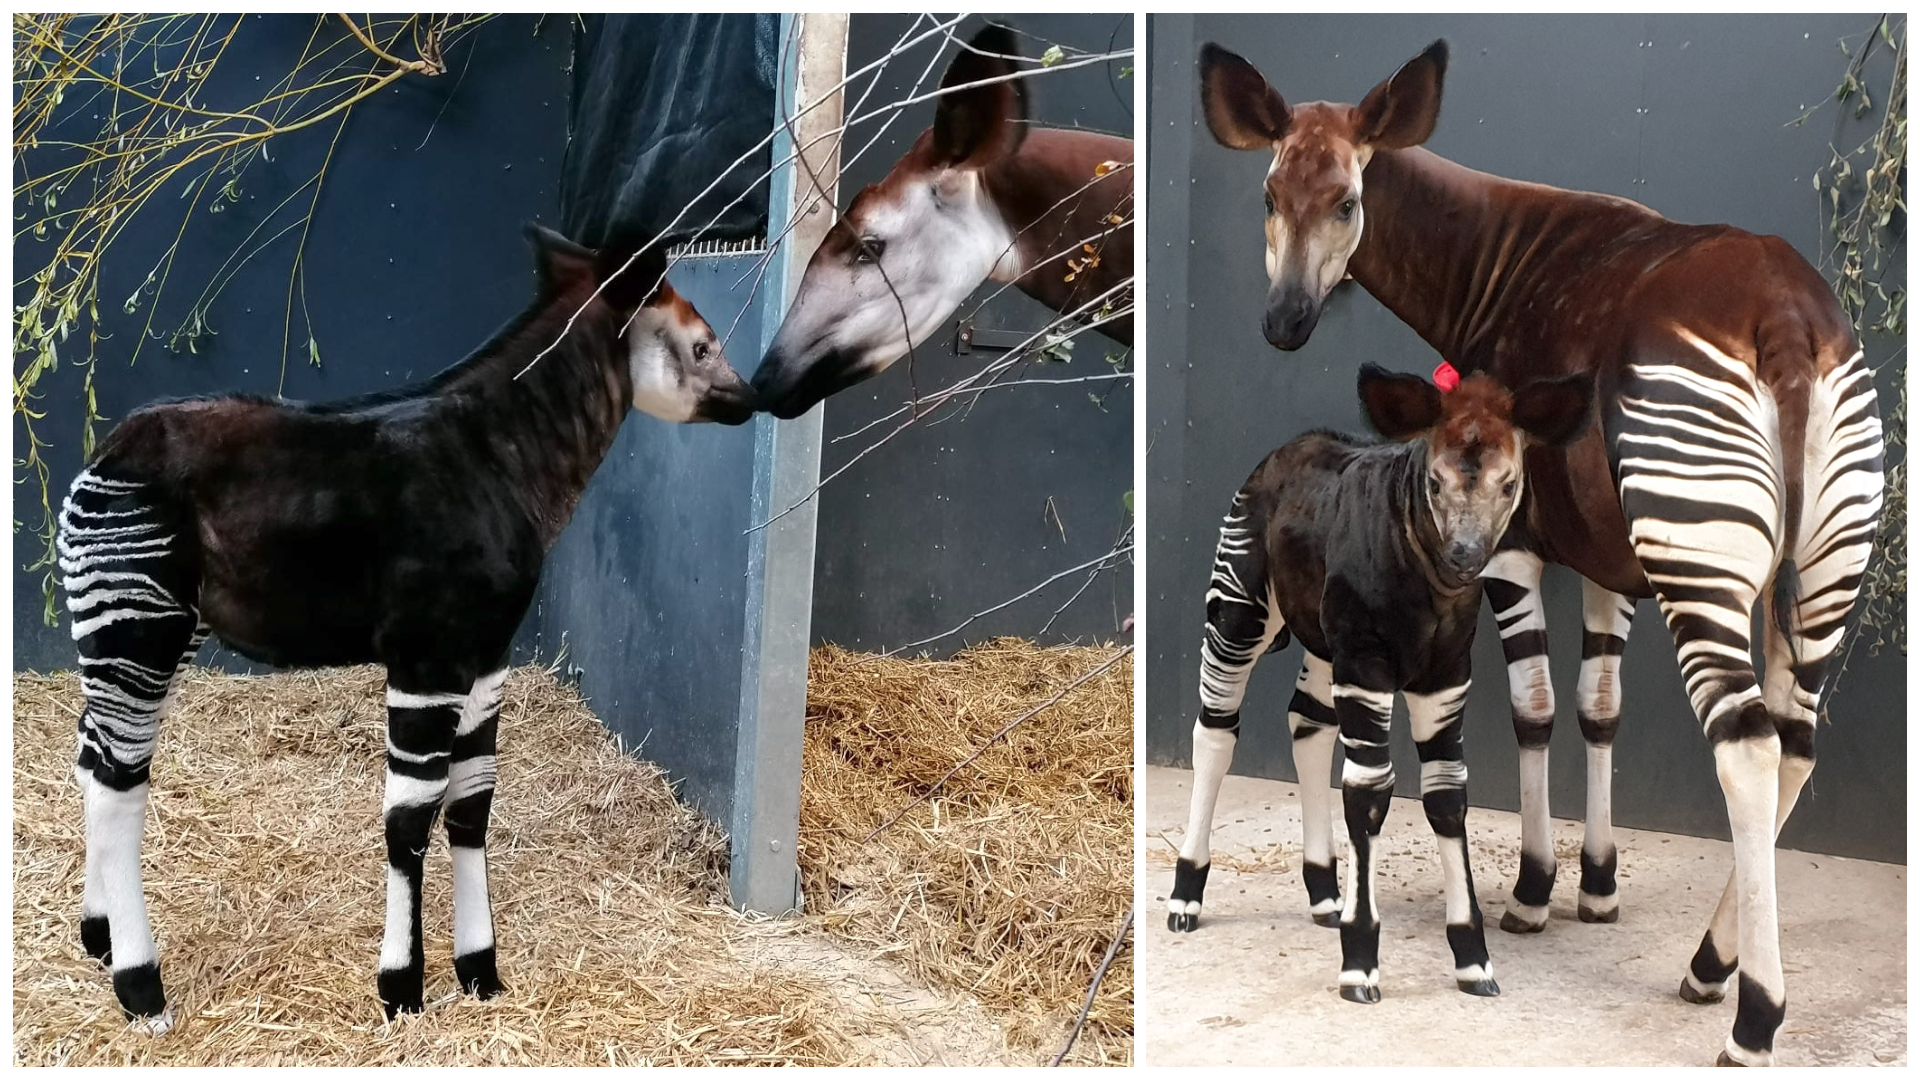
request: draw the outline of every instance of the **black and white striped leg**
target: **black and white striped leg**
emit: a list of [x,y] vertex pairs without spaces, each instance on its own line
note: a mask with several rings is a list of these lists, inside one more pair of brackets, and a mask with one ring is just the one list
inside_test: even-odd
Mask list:
[[1193,734],[1193,786],[1187,831],[1176,863],[1174,884],[1168,900],[1168,928],[1176,933],[1197,930],[1210,860],[1210,832],[1214,808],[1237,741],[1239,712],[1253,668],[1283,626],[1276,611],[1270,618],[1271,598],[1264,572],[1264,555],[1257,532],[1250,527],[1242,493],[1223,523],[1207,597],[1207,622],[1201,650],[1200,693],[1202,709]]
[[1583,639],[1577,710],[1579,725],[1587,746],[1587,811],[1581,858],[1578,918],[1588,923],[1613,923],[1620,918],[1616,876],[1618,856],[1611,829],[1612,746],[1618,727],[1620,704],[1619,678],[1621,658],[1631,627],[1634,601],[1583,579]]
[[1338,737],[1338,723],[1332,701],[1330,662],[1308,651],[1289,708],[1289,721],[1293,742],[1293,756],[1300,787],[1303,823],[1303,850],[1302,873],[1310,905],[1310,916],[1316,924],[1330,928],[1339,926],[1341,903],[1337,865],[1332,842],[1332,794],[1331,765]]
[[457,731],[467,707],[474,680],[454,673],[397,669],[389,665],[387,698],[388,712],[386,777],[383,811],[388,862],[385,928],[377,978],[378,991],[387,1020],[403,1012],[418,1012],[423,1008],[424,960],[421,933],[421,893],[425,855],[435,820],[449,792],[450,763]]
[[117,1001],[138,1027],[157,1035],[172,1027],[142,885],[141,850],[152,760],[161,722],[170,706],[175,678],[196,653],[206,633],[188,599],[197,593],[191,568],[163,511],[147,503],[145,485],[100,476],[90,469],[80,473],[62,506],[57,551],[85,703],[78,725],[76,775],[84,796],[86,845],[80,933],[85,952],[109,966]]
[[1497,553],[1482,574],[1485,594],[1494,612],[1507,664],[1513,726],[1519,749],[1522,834],[1520,864],[1500,927],[1509,933],[1532,933],[1544,930],[1557,867],[1552,840],[1548,793],[1548,748],[1554,724],[1555,703],[1549,668],[1543,598],[1540,589],[1543,561],[1531,552],[1510,550]]
[[454,968],[460,986],[483,999],[493,997],[503,989],[497,970],[494,929],[488,886],[486,835],[496,779],[496,748],[498,719],[507,669],[477,679],[464,705],[454,739],[445,800],[445,825],[450,847],[454,898]]
[[1333,694],[1345,758],[1342,776],[1343,808],[1351,845],[1340,926],[1342,953],[1339,994],[1345,1000],[1370,1004],[1380,1001],[1379,945],[1381,926],[1377,898],[1377,841],[1390,805],[1395,777],[1388,740],[1393,693],[1389,690],[1372,690],[1353,683],[1354,675],[1335,665]]
[[1405,693],[1411,729],[1421,764],[1421,792],[1425,811],[1435,837],[1445,877],[1447,935],[1454,959],[1454,976],[1458,989],[1473,996],[1499,996],[1485,939],[1484,922],[1473,887],[1466,834],[1467,795],[1461,718],[1470,682],[1453,687],[1429,694]]
[[[1754,606],[1774,577],[1783,512],[1772,400],[1757,385],[1750,365],[1683,329],[1674,330],[1688,351],[1629,365],[1624,374],[1611,430],[1622,504],[1635,552],[1655,592],[1674,640],[1689,699],[1711,745],[1727,810],[1734,853],[1740,1001],[1722,1062],[1744,1065],[1771,1064],[1774,1034],[1784,1017],[1785,999],[1779,940],[1774,841],[1780,806],[1782,744],[1754,671],[1751,624]],[[1818,475],[1807,475],[1808,491],[1819,489]]]

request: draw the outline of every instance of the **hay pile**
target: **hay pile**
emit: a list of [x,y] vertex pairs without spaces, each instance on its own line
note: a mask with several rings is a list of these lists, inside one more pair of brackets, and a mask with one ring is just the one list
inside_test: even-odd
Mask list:
[[[947,661],[884,659],[828,647],[814,651],[810,670],[800,840],[809,921],[892,959],[932,985],[967,992],[1006,1018],[1010,1043],[1049,1058],[1063,1037],[1133,896],[1133,676],[1130,656],[1023,724],[961,771],[936,795],[868,844],[861,840],[1009,722],[1114,655],[1111,648],[1044,648],[1004,638],[966,651]],[[1133,1005],[1131,948],[1124,948],[1102,986],[1072,1062],[1130,1064]]]
[[501,972],[510,992],[488,1003],[452,994],[450,876],[443,831],[429,851],[424,902],[429,1004],[425,1013],[386,1027],[372,986],[382,927],[385,873],[380,811],[384,708],[379,668],[245,678],[193,671],[162,734],[146,841],[147,887],[177,1028],[159,1040],[126,1029],[104,972],[78,949],[77,922],[82,876],[82,818],[71,762],[80,695],[74,675],[15,676],[14,1051],[16,1064],[685,1064],[765,1061],[834,1064],[871,1057],[855,1042],[854,1019],[809,974],[754,957],[751,922],[723,907],[725,847],[719,832],[677,802],[654,766],[622,756],[578,696],[536,667],[513,672],[502,714],[500,785],[490,842]]

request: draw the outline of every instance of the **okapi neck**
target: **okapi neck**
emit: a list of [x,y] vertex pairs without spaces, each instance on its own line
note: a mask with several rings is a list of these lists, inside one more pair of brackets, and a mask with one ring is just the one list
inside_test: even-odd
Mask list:
[[[1014,284],[1036,299],[1063,312],[1132,278],[1131,233],[1118,230],[1111,218],[1132,221],[1133,168],[1110,168],[1103,176],[1100,171],[1108,162],[1130,167],[1134,155],[1131,140],[1094,132],[1037,127],[1030,130],[1015,153],[981,170],[983,189],[1013,236],[1020,272]],[[1095,247],[1092,253],[1080,249],[1083,242]]]
[[490,481],[503,485],[522,508],[548,548],[558,539],[592,476],[609,451],[631,406],[631,386],[618,315],[602,302],[592,301],[563,335],[567,317],[586,301],[586,289],[541,302],[449,374],[446,392],[463,427],[484,441]]
[[1420,148],[1375,153],[1364,172],[1364,232],[1348,267],[1352,278],[1464,373],[1492,368],[1503,344],[1567,317],[1569,310],[1611,302],[1590,288],[1587,277],[1630,248],[1637,256],[1647,251],[1636,243],[1667,222],[1657,214],[1632,200],[1505,179],[1469,169]]

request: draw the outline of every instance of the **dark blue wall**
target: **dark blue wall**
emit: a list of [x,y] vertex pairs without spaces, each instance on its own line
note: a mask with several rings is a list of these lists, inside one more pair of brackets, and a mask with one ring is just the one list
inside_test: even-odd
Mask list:
[[[1499,175],[1631,197],[1680,222],[1723,222],[1785,237],[1811,260],[1823,241],[1811,178],[1835,146],[1851,150],[1870,132],[1829,104],[1805,127],[1786,125],[1837,87],[1846,64],[1834,41],[1872,29],[1875,17],[1178,16],[1151,19],[1148,280],[1148,614],[1147,749],[1150,762],[1185,764],[1196,707],[1202,599],[1221,514],[1265,452],[1313,426],[1361,430],[1353,382],[1361,359],[1427,374],[1439,357],[1367,293],[1349,284],[1336,290],[1309,345],[1290,355],[1272,350],[1258,330],[1265,288],[1260,184],[1269,156],[1222,149],[1207,132],[1198,109],[1195,57],[1200,42],[1216,41],[1248,57],[1289,100],[1355,101],[1437,37],[1448,38],[1452,54],[1439,126],[1427,146],[1454,161]],[[1904,861],[1906,844],[1906,683],[1903,657],[1891,650],[1876,659],[1859,648],[1832,698],[1814,775],[1780,841],[1789,847]],[[1670,637],[1651,602],[1641,604],[1624,660],[1622,724],[1615,751],[1615,819],[1623,825],[1724,837],[1727,817],[1709,750],[1685,697]],[[1516,755],[1497,631],[1483,616],[1466,731],[1474,803],[1512,809],[1519,803]],[[1578,578],[1553,566],[1546,577],[1553,673],[1560,707],[1552,754],[1552,812],[1583,816],[1585,751],[1572,716],[1581,627]],[[1301,660],[1298,645],[1263,661],[1251,682],[1236,772],[1293,778],[1284,709]],[[1395,734],[1403,794],[1416,794],[1418,771],[1402,724]],[[1879,365],[1901,355],[1902,341],[1869,335],[1868,359]],[[1890,415],[1904,366],[1882,369],[1882,416]],[[1886,86],[1886,56],[1868,68],[1874,86]],[[1887,282],[1905,282],[1901,251]]]

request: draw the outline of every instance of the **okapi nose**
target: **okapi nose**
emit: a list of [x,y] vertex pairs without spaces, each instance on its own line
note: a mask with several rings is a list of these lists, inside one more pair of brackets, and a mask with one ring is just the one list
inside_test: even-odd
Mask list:
[[1483,567],[1485,560],[1485,545],[1478,542],[1470,543],[1462,541],[1454,541],[1446,551],[1447,560],[1453,568],[1463,573],[1476,573]]
[[1272,346],[1287,351],[1298,349],[1308,340],[1317,321],[1318,306],[1311,297],[1301,292],[1294,292],[1269,304],[1263,319],[1263,334]]

